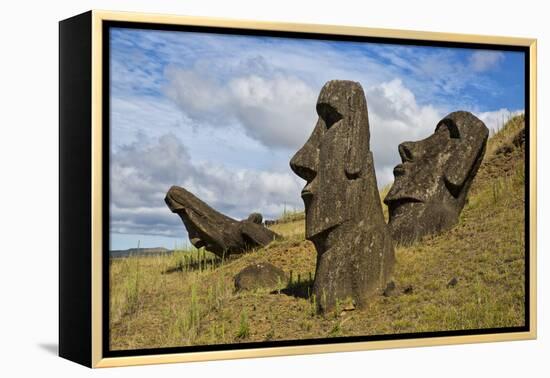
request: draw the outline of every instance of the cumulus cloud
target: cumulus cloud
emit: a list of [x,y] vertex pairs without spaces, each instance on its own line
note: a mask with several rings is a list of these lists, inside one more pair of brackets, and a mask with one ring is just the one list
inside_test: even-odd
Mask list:
[[496,132],[502,128],[508,120],[517,115],[523,114],[525,110],[521,109],[517,110],[513,110],[502,108],[494,111],[484,112],[480,112],[476,114],[478,118],[482,120],[491,132]]
[[393,169],[400,161],[397,145],[405,141],[414,141],[424,139],[433,133],[438,122],[447,114],[453,111],[462,110],[470,111],[483,121],[490,130],[497,131],[513,116],[523,113],[525,110],[512,110],[504,108],[492,111],[479,112],[473,109],[438,107],[429,104],[425,105],[419,104],[415,95],[410,89],[406,87],[400,79],[395,79],[365,90],[369,111],[369,119],[371,131],[371,149],[374,155],[376,172],[379,187],[383,187],[393,182]]
[[183,186],[217,210],[227,215],[240,219],[255,211],[263,213],[266,218],[279,217],[284,208],[302,208],[300,193],[302,186],[299,179],[290,172],[259,171],[247,169],[233,169],[220,164],[193,162],[186,148],[179,138],[173,134],[166,134],[158,138],[149,139],[144,136],[138,141],[120,148],[111,156],[111,232],[126,234],[143,234],[167,236],[180,236],[185,233],[181,222],[177,216],[171,213],[164,203],[164,195],[171,185]]
[[503,61],[505,57],[502,52],[483,50],[473,52],[469,60],[470,66],[473,70],[477,72],[481,72],[486,71],[495,67],[499,65],[501,61]]
[[225,127],[233,123],[240,125],[248,136],[269,147],[296,148],[307,136],[314,124],[316,95],[315,91],[303,81],[295,77],[279,73],[269,77],[253,74],[234,77],[227,81],[218,81],[200,70],[190,70],[171,68],[166,72],[170,82],[165,92],[181,109],[183,113],[199,123],[205,123],[213,127]]
[[373,152],[378,183],[381,187],[393,182],[393,167],[400,162],[397,147],[399,143],[409,140],[416,140],[424,138],[431,134],[444,113],[445,109],[438,109],[431,105],[420,105],[411,90],[404,86],[400,79],[395,79],[367,89],[366,94],[369,111],[369,120],[371,131],[371,148]]
[[[315,123],[316,118],[315,107],[317,95],[312,88],[303,81],[293,77],[277,74],[270,78],[255,75],[241,76],[233,78],[227,82],[217,82],[200,70],[196,71],[171,68],[168,72],[170,79],[170,85],[167,89],[168,95],[175,101],[185,114],[200,123],[206,122],[213,127],[222,127],[230,120],[241,125],[247,135],[270,148],[284,148],[294,151],[306,141]],[[394,79],[366,89],[366,93],[371,121],[372,146],[377,166],[382,173],[378,179],[381,186],[392,180],[391,169],[399,161],[396,140],[414,140],[429,135],[444,112],[431,105],[420,105],[412,91],[404,85],[400,79]]]

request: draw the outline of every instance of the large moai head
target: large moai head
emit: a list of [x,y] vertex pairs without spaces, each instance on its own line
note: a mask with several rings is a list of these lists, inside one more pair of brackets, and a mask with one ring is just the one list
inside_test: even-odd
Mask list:
[[427,138],[416,142],[405,142],[400,144],[398,148],[402,163],[393,168],[395,180],[384,201],[389,207],[389,226],[394,240],[398,243],[406,245],[425,235],[437,233],[446,229],[457,223],[466,200],[466,196],[483,158],[489,132],[483,122],[469,112],[457,111],[446,116],[437,125],[433,134]]
[[369,179],[364,177],[370,170],[372,163],[372,157],[369,147],[370,136],[366,101],[361,86],[357,83],[349,81],[329,81],[322,89],[317,101],[316,110],[319,117],[311,136],[302,148],[295,154],[290,163],[292,171],[308,182],[302,192],[306,214],[306,238],[311,239],[360,215],[358,207],[365,206],[352,198],[352,194],[361,195],[358,183]]
[[321,90],[316,107],[319,118],[309,139],[291,160],[290,165],[293,171],[307,182],[302,192],[306,216],[306,238],[314,243],[317,251],[317,261],[313,292],[324,310],[330,310],[337,301],[350,299],[358,306],[365,304],[367,297],[385,284],[394,262],[393,244],[384,220],[377,186],[372,154],[369,148],[370,135],[367,105],[363,90],[359,83],[348,81],[329,81]]

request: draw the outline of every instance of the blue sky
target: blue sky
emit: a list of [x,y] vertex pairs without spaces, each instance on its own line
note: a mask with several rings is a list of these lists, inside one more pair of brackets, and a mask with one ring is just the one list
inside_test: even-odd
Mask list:
[[363,86],[367,99],[371,132],[371,149],[374,155],[378,185],[382,187],[392,182],[392,169],[399,160],[397,145],[403,141],[421,139],[432,133],[438,120],[451,111],[466,110],[473,112],[493,130],[498,129],[506,118],[524,110],[524,53],[513,52],[311,40],[115,28],[110,35],[111,61],[111,249],[124,249],[140,245],[146,247],[164,246],[168,248],[187,243],[185,230],[179,218],[168,210],[162,199],[171,185],[183,186],[221,212],[238,219],[258,210],[268,219],[276,218],[286,209],[303,209],[300,193],[304,182],[289,170],[288,160],[310,135],[316,121],[315,104],[319,92],[325,81],[337,79],[358,81]]

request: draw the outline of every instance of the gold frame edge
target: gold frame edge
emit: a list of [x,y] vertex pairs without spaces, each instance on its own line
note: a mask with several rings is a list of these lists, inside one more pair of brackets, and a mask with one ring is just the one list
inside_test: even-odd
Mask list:
[[530,245],[529,252],[529,278],[530,290],[529,294],[530,314],[530,332],[533,339],[537,338],[537,236],[537,42],[536,39],[531,41],[529,48],[529,82],[530,86],[529,101],[529,154],[529,186],[530,190],[529,195],[529,222],[530,228],[529,233],[529,241]]
[[91,128],[92,152],[92,231],[91,271],[92,282],[91,289],[92,311],[91,364],[93,368],[98,365],[103,356],[102,349],[103,336],[102,311],[102,302],[103,298],[102,287],[102,215],[102,153],[103,149],[102,142],[102,39],[102,18],[98,16],[96,12],[92,10],[92,97],[92,123]]

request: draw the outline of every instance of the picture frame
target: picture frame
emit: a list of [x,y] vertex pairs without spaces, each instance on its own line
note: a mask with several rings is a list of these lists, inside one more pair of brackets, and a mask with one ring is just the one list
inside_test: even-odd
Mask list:
[[[104,11],[93,10],[59,22],[59,51],[60,202],[59,265],[59,356],[92,368],[165,363],[304,354],[424,346],[536,339],[536,325],[536,126],[537,118],[536,39],[382,29],[344,26],[280,23]],[[523,54],[524,145],[523,178],[524,200],[523,257],[523,325],[492,328],[469,328],[401,333],[386,333],[349,336],[220,343],[145,348],[141,347],[113,350],[109,341],[110,319],[110,243],[110,168],[112,135],[110,127],[112,103],[111,94],[113,68],[111,59],[114,47],[111,43],[109,32],[116,28],[130,30],[207,33],[224,36],[247,36],[295,40],[390,44],[397,45],[514,52]]]

